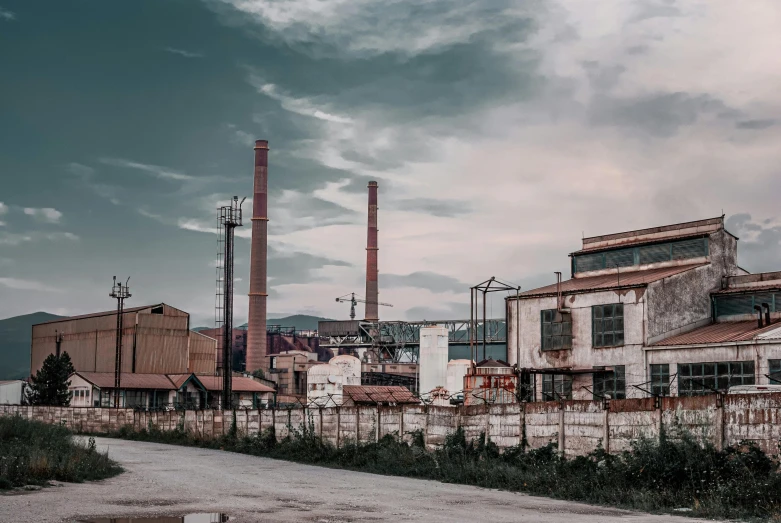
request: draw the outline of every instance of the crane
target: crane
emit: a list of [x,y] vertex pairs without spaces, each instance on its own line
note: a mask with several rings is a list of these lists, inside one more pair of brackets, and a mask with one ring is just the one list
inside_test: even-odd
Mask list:
[[[336,298],[335,301],[340,303],[345,302],[349,302],[351,305],[350,316],[351,320],[355,320],[355,308],[358,303],[368,303],[366,300],[356,297],[355,293],[350,293],[343,296]],[[382,306],[393,307],[391,304],[378,302],[377,304]]]

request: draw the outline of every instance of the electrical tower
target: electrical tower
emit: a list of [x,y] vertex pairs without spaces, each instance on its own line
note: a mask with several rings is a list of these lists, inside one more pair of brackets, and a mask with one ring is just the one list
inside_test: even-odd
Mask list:
[[121,380],[122,358],[123,319],[124,305],[124,300],[131,297],[128,286],[129,280],[129,276],[125,285],[118,281],[114,275],[112,290],[109,296],[117,300],[117,315],[116,338],[115,368],[114,391],[114,407],[119,409]]
[[218,250],[217,283],[215,314],[215,327],[222,330],[222,363],[221,370],[223,379],[222,396],[222,409],[227,410],[232,408],[233,334],[233,299],[234,267],[234,228],[242,226],[242,212],[241,207],[245,199],[238,201],[238,197],[234,196],[233,200],[229,206],[224,206],[219,209],[218,222]]

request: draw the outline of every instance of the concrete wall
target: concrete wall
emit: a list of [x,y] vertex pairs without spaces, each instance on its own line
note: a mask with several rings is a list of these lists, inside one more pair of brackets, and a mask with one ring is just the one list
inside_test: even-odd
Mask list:
[[[684,428],[701,440],[720,448],[746,440],[753,440],[767,454],[776,454],[781,440],[781,393],[767,394],[664,398],[655,406],[653,398],[614,400],[604,410],[602,402],[576,401],[459,407],[403,406],[362,406],[316,409],[239,410],[235,411],[238,433],[254,435],[274,425],[279,440],[306,425],[334,445],[342,446],[348,442],[371,442],[388,435],[410,441],[412,432],[420,430],[427,445],[432,448],[443,444],[447,435],[462,425],[468,439],[476,439],[484,432],[502,449],[521,444],[525,437],[527,448],[539,448],[553,441],[569,456],[585,455],[601,444],[609,452],[627,451],[640,436],[657,437],[663,427],[674,437],[676,427]],[[62,423],[76,431],[87,433],[107,433],[128,425],[140,430],[153,425],[163,430],[173,430],[181,426],[194,435],[205,438],[217,437],[230,431],[233,413],[214,410],[171,412],[140,412],[129,409],[62,407],[38,407],[6,405],[0,407],[0,415],[15,415],[51,423]]]

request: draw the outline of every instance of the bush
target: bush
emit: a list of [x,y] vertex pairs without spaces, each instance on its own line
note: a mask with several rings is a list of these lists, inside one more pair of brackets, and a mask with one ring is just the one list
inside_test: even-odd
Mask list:
[[122,470],[120,466],[98,451],[92,438],[86,445],[73,440],[72,433],[63,426],[25,420],[17,415],[10,417],[0,417],[0,489],[8,489],[30,484],[37,485],[44,485],[51,480],[75,482],[104,479],[119,474]]

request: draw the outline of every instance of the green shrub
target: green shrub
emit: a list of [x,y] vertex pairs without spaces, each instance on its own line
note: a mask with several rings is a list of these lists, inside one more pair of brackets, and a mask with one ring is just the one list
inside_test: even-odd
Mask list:
[[0,417],[0,489],[7,489],[31,484],[44,485],[51,480],[75,482],[104,479],[119,474],[122,470],[120,466],[108,458],[106,454],[98,452],[92,437],[86,445],[74,440],[72,433],[63,426],[25,420],[17,415],[9,417]]

